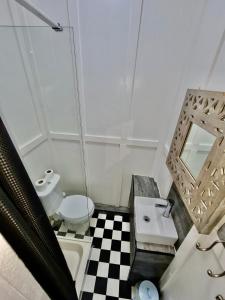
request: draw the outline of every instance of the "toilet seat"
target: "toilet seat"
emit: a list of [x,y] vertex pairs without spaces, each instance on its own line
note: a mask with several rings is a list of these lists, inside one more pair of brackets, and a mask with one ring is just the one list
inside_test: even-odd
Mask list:
[[61,203],[58,209],[58,213],[62,216],[62,218],[72,223],[81,223],[85,221],[90,217],[91,217],[94,211],[94,205],[93,201],[89,198],[85,196],[79,195],[72,195],[65,197]]

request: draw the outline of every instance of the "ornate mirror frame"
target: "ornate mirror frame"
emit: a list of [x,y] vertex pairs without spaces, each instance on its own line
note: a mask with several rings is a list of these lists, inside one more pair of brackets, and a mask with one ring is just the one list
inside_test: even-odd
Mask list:
[[[167,159],[167,165],[173,178],[174,182],[187,209],[195,225],[200,233],[209,234],[213,228],[225,213],[225,125],[225,93],[219,92],[189,89],[186,94],[183,106],[180,115]],[[197,178],[195,179],[180,158],[181,153],[191,127],[193,123],[199,126],[215,136],[216,139]]]

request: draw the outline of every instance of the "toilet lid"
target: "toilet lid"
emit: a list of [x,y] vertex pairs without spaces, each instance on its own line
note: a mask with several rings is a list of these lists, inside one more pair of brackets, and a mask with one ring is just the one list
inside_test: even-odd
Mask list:
[[93,201],[89,198],[85,196],[79,195],[72,195],[64,198],[59,208],[59,211],[64,217],[73,219],[76,218],[76,219],[84,217],[88,215],[93,211],[94,207]]

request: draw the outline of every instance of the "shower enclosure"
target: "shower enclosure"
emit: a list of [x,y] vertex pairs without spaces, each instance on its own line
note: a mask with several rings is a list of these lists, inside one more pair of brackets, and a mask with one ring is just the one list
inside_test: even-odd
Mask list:
[[[80,115],[79,93],[77,86],[76,66],[73,28],[65,27],[58,32],[47,26],[30,27],[0,26],[0,36],[1,40],[0,51],[0,111],[2,119],[6,127],[33,184],[39,178],[43,178],[45,169],[52,169],[61,176],[60,183],[62,191],[68,195],[75,194],[87,196],[86,179],[84,159],[83,132]],[[50,217],[51,224],[59,236],[67,236],[68,228],[63,221]],[[78,239],[90,239],[89,220],[87,225],[80,228],[77,232],[69,230],[69,236]],[[88,202],[86,196],[85,205],[88,213]]]

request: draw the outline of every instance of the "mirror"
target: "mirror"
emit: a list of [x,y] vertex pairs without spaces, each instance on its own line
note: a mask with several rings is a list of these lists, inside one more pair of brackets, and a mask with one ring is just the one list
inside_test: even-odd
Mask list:
[[216,137],[207,131],[195,124],[191,124],[187,138],[185,143],[180,157],[192,175],[195,179],[197,178],[210,151],[216,139]]

